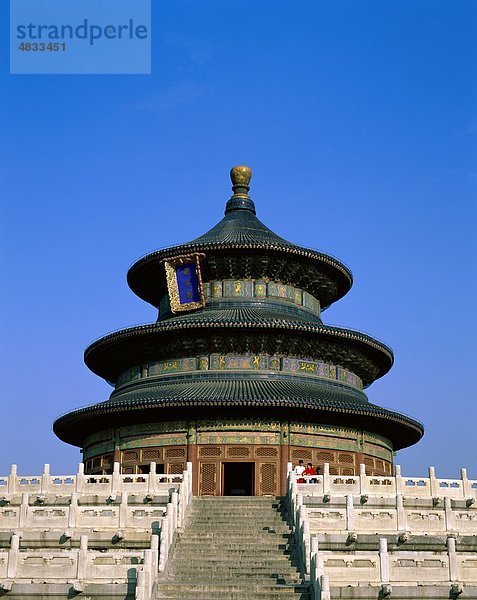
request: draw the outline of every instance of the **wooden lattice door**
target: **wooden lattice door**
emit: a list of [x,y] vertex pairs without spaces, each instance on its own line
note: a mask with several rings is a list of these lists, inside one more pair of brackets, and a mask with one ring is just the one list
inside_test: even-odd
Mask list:
[[216,495],[217,471],[218,473],[217,463],[200,463],[199,490],[199,495]]
[[277,468],[277,463],[261,463],[259,470],[259,495],[274,495],[274,496],[278,494],[277,483],[278,485]]

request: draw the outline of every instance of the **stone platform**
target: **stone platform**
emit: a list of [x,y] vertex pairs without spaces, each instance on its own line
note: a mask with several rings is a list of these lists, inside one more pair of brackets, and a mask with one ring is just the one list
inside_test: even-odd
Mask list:
[[466,469],[462,469],[460,479],[438,479],[433,468],[429,469],[428,478],[403,477],[398,466],[395,477],[368,477],[362,464],[359,477],[338,477],[330,475],[328,467],[322,476],[314,478],[315,482],[297,483],[293,472],[289,471],[289,496],[302,558],[314,590],[316,600],[331,600],[335,598],[396,598],[400,600],[434,598],[477,598],[477,481],[468,480]]
[[477,599],[477,481],[470,480],[463,468],[460,479],[439,479],[431,467],[426,478],[404,477],[397,466],[394,478],[367,475],[363,464],[356,476],[332,475],[326,462],[323,474],[298,484],[289,464],[287,498],[282,500],[272,497],[192,497],[192,465],[177,475],[158,475],[152,462],[149,475],[123,475],[117,462],[111,475],[85,476],[82,465],[73,476],[52,476],[47,464],[42,475],[35,477],[20,476],[14,466],[9,476],[0,477],[0,596],[17,600],[64,598],[88,598],[96,600],[151,600],[204,599],[286,600],[384,599],[413,600],[450,598]]

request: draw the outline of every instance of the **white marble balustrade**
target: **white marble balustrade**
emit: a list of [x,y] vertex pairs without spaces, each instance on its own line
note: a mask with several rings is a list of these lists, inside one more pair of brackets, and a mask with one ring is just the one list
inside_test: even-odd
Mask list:
[[[426,478],[403,477],[398,466],[394,477],[367,476],[362,464],[358,476],[337,476],[329,474],[329,465],[325,464],[323,475],[304,477],[315,482],[298,483],[290,463],[288,469],[288,498],[291,517],[306,574],[310,579],[317,600],[330,600],[332,589],[342,587],[375,586],[382,598],[391,597],[393,587],[417,586],[430,586],[441,586],[450,597],[458,597],[466,586],[477,586],[477,481],[468,479],[466,469],[461,469],[461,479],[438,479],[432,466]],[[392,545],[388,552],[388,542]]]
[[74,475],[56,476],[50,475],[50,465],[45,463],[43,474],[38,476],[19,476],[17,472],[17,465],[12,465],[10,475],[6,476],[0,476],[0,499],[3,495],[20,493],[37,494],[55,493],[60,494],[78,492],[76,493],[103,494],[119,493],[123,491],[148,493],[159,492],[164,484],[177,484],[182,482],[183,474],[156,474],[156,465],[153,461],[150,465],[150,473],[137,475],[120,474],[120,463],[114,463],[113,473],[109,475],[84,475],[84,463],[79,463],[78,472]]
[[[52,476],[47,464],[41,477],[19,477],[15,464],[9,476],[0,478],[0,535],[5,534],[8,547],[0,548],[0,593],[7,593],[16,585],[25,585],[40,577],[44,585],[72,581],[75,593],[81,593],[87,584],[106,582],[110,583],[135,584],[136,600],[151,600],[157,573],[165,570],[175,532],[183,525],[192,501],[192,464],[187,462],[187,469],[178,475],[156,474],[155,464],[151,463],[150,473],[142,475],[122,475],[116,462],[112,476],[89,476],[84,474],[82,464],[75,476]],[[105,544],[109,539],[107,550],[95,550],[99,535]],[[134,545],[148,539],[151,547],[144,549],[135,549]],[[133,541],[132,547],[128,548],[128,541]]]

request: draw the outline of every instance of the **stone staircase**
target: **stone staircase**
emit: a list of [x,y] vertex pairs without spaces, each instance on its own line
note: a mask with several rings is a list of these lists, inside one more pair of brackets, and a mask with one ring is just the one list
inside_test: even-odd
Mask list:
[[165,575],[157,581],[156,600],[311,600],[308,584],[304,584],[296,558],[293,535],[285,519],[285,505],[282,499],[254,497],[196,497],[185,529],[179,535]]

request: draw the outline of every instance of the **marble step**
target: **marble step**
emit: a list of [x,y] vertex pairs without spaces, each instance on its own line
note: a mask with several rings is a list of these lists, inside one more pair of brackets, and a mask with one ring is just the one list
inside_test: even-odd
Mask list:
[[199,535],[192,537],[179,538],[177,542],[179,547],[183,547],[210,548],[216,546],[232,549],[256,547],[260,548],[275,548],[279,550],[296,548],[293,541],[286,538],[279,538],[270,535],[266,537],[254,535],[245,534],[231,538],[230,536],[215,536],[211,535],[207,537],[204,535]]
[[188,526],[186,531],[183,533],[197,533],[201,532],[209,534],[227,534],[232,537],[236,534],[243,534],[247,533],[256,536],[263,536],[265,537],[273,535],[281,536],[286,535],[291,535],[288,529],[283,529],[271,527],[260,527],[247,525],[237,526],[239,525],[218,527],[215,525],[192,525],[194,524]]
[[[225,547],[219,544],[214,548],[209,548],[207,553],[200,560],[227,560],[230,556],[230,560],[239,560],[251,558],[261,560],[269,560],[271,557],[276,556],[288,559],[295,554],[292,549],[279,549],[275,547],[261,547],[251,544],[249,548],[239,547]],[[175,559],[179,559],[184,558],[189,559],[197,555],[197,551],[200,549],[200,545],[188,547],[178,547],[173,555]]]
[[[189,523],[197,521],[200,522],[207,521],[211,521],[218,519],[221,521],[231,521],[237,519],[237,513],[229,512],[231,513],[216,513],[212,514],[204,511],[205,512],[194,515],[189,515]],[[282,516],[275,513],[270,514],[268,513],[259,513],[255,515],[244,514],[239,516],[239,523],[249,521],[253,522],[260,521],[279,521],[284,522]]]
[[166,600],[258,600],[283,600],[294,599],[311,600],[308,587],[303,584],[303,580],[295,559],[297,553],[294,542],[294,537],[287,522],[283,504],[276,499],[252,498],[221,498],[194,498],[192,511],[189,515],[183,530],[178,532],[175,549],[169,561],[165,579],[157,581],[158,588],[157,599]]
[[228,574],[229,577],[244,575],[245,576],[260,575],[273,576],[277,575],[284,576],[296,576],[300,573],[296,568],[288,564],[260,564],[256,565],[246,564],[241,564],[235,565],[231,563],[228,565],[221,565],[218,563],[206,565],[199,565],[195,562],[188,565],[185,562],[181,565],[174,565],[171,569],[175,576],[186,576],[189,574],[205,576],[209,575],[215,577],[217,573]]
[[189,521],[185,524],[185,530],[190,530],[191,527],[198,528],[218,530],[225,528],[232,531],[239,531],[242,529],[246,528],[265,531],[270,530],[278,531],[282,533],[291,533],[291,528],[284,521],[277,519],[249,520],[241,520],[237,522],[227,519],[220,520],[216,519],[203,519],[205,520]]
[[205,584],[200,583],[192,584],[172,583],[168,582],[158,584],[157,589],[157,599],[166,597],[187,599],[204,600],[219,598],[222,600],[236,598],[251,598],[258,597],[262,599],[282,599],[290,596],[295,598],[300,594],[306,594],[305,597],[309,596],[309,587],[305,585],[258,585],[253,583],[248,585],[240,584],[229,584],[226,582],[221,583]]
[[195,563],[205,564],[221,562],[225,564],[251,563],[284,564],[288,563],[291,564],[296,554],[295,552],[272,551],[259,553],[252,548],[245,550],[234,551],[232,550],[225,550],[219,546],[200,556],[197,551],[190,551],[177,548],[173,555],[173,559],[178,562],[191,561]]
[[297,576],[299,571],[295,566],[288,563],[273,563],[265,562],[255,565],[249,563],[251,562],[235,564],[232,561],[228,564],[221,565],[217,562],[204,565],[193,562],[188,563],[184,560],[182,563],[178,563],[171,567],[171,571],[176,575],[182,574],[186,575],[189,573],[214,576],[218,573],[228,573],[230,577],[242,574],[251,576],[255,574],[275,575],[277,574],[285,576]]
[[230,538],[241,538],[254,536],[255,538],[259,532],[261,538],[266,538],[286,539],[290,538],[292,534],[286,531],[266,530],[260,530],[258,533],[257,530],[250,531],[238,529],[234,531],[232,536],[230,531],[223,529],[218,529],[214,532],[210,528],[196,529],[192,529],[187,526],[182,532],[179,532],[178,537],[180,539],[197,537],[201,537],[205,539],[210,538],[217,538],[221,537],[229,539]]
[[251,549],[245,552],[221,551],[220,547],[214,548],[211,553],[203,557],[198,557],[196,552],[188,553],[190,552],[176,551],[173,555],[173,559],[179,563],[186,561],[199,562],[203,564],[207,564],[221,561],[226,564],[230,563],[237,564],[251,563],[284,564],[288,563],[295,565],[294,560],[296,553],[292,552],[291,553],[263,552],[261,553],[255,552]]
[[236,503],[271,504],[278,504],[284,501],[282,497],[266,496],[196,496],[193,501],[198,504],[203,502],[206,503],[216,503],[214,504],[222,503],[226,504],[227,503],[231,504]]
[[198,544],[184,545],[183,546],[177,545],[173,555],[176,558],[196,558],[202,561],[210,559],[219,560],[236,560],[252,558],[267,560],[274,556],[278,557],[281,560],[287,560],[297,552],[294,547],[285,547],[277,545],[254,545],[252,542],[246,545],[229,544],[225,545],[219,543],[203,545]]
[[220,517],[207,517],[199,519],[190,519],[185,522],[185,527],[189,527],[193,525],[200,525],[204,526],[217,524],[217,526],[225,526],[229,527],[240,526],[253,526],[257,527],[278,526],[289,531],[291,530],[290,526],[283,519],[269,516],[265,518],[257,518],[247,519],[241,518],[237,520],[237,515],[234,516]]
[[270,506],[266,507],[263,506],[257,507],[247,505],[237,506],[210,506],[203,505],[203,506],[191,508],[190,513],[192,515],[199,514],[199,510],[203,514],[227,514],[240,512],[240,514],[245,515],[249,514],[253,515],[268,514],[287,514],[287,511],[279,507],[274,507]]
[[189,516],[186,522],[187,526],[193,523],[203,523],[216,522],[231,525],[236,524],[254,524],[281,523],[283,526],[290,527],[286,521],[281,515],[274,514],[246,515],[237,515],[237,513],[225,514],[210,514],[206,513],[206,514],[194,516]]
[[284,600],[288,598],[292,598],[296,600],[307,600],[311,598],[311,594],[307,586],[283,586],[284,590],[277,586],[263,586],[263,589],[258,588],[254,590],[242,589],[235,587],[232,591],[229,586],[223,586],[212,591],[198,591],[192,586],[182,586],[176,590],[170,589],[163,589],[162,586],[158,586],[156,594],[156,600],[176,599],[187,600],[237,600],[241,599],[248,600]]
[[247,582],[253,580],[254,584],[266,584],[270,585],[279,583],[284,584],[300,584],[304,581],[299,572],[284,572],[278,569],[276,571],[263,569],[263,571],[257,570],[253,571],[245,569],[241,571],[226,570],[209,572],[201,571],[197,571],[191,567],[191,572],[184,571],[176,572],[173,570],[169,577],[178,583],[189,583],[193,584],[198,583],[206,584],[220,582],[226,580],[237,584]]

